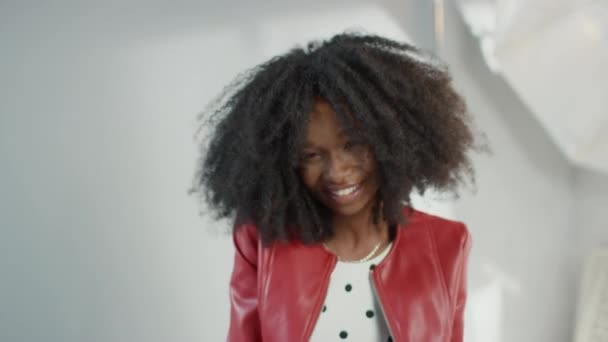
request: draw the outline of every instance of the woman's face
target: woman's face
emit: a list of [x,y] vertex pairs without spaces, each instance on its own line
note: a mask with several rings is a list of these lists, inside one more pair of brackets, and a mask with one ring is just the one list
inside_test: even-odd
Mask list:
[[344,134],[335,113],[326,101],[317,99],[310,114],[305,137],[304,145],[300,157],[300,175],[304,184],[316,199],[331,210],[335,216],[350,216],[361,213],[366,210],[371,210],[379,186],[376,171],[376,163],[371,150],[368,146],[360,142],[354,141]]

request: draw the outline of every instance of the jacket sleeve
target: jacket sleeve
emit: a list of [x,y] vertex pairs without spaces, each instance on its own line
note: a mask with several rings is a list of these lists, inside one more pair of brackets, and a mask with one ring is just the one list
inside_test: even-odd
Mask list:
[[257,284],[258,278],[258,251],[259,245],[255,226],[251,225],[244,225],[235,228],[233,235],[233,239],[235,250],[234,265],[230,281],[230,301],[231,305],[230,316],[230,323],[227,341],[232,342],[253,342],[261,341],[260,324],[258,312],[258,288]]
[[452,329],[451,342],[463,342],[464,326],[464,314],[467,295],[467,279],[468,259],[471,247],[471,239],[470,234],[464,224],[461,224],[462,234],[460,245],[460,253],[458,253],[456,261],[457,262],[454,280],[454,288],[453,295],[455,308]]

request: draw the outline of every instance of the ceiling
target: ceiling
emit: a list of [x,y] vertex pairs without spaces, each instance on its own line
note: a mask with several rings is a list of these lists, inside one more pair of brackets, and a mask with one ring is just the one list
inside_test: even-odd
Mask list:
[[608,0],[457,0],[458,6],[471,30],[479,39],[486,61],[492,70],[500,74],[507,80],[545,128],[568,159],[576,165],[608,174]]

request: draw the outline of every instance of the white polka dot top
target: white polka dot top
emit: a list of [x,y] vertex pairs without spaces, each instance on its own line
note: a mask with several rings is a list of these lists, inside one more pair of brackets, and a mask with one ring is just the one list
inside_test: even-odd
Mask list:
[[370,270],[386,256],[392,246],[392,242],[377,256],[363,263],[351,263],[338,261],[330,279],[327,295],[310,341],[317,342],[342,341],[380,341],[385,342],[392,341],[387,325],[372,286]]

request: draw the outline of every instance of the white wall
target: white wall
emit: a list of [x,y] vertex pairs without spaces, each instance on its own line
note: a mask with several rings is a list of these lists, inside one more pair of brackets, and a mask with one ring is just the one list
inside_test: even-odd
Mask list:
[[[608,175],[581,169],[576,169],[574,185],[574,196],[576,203],[576,220],[574,226],[580,236],[580,258],[583,262],[580,273],[585,272],[586,285],[581,281],[579,285],[579,292],[577,297],[582,300],[578,303],[577,330],[577,338],[582,338],[588,334],[601,328],[594,316],[602,313],[602,301],[594,300],[596,291],[602,289],[597,287],[599,280],[597,276],[601,273],[602,264],[598,263],[599,255],[605,255],[605,251],[608,251],[608,225],[606,221],[606,207],[608,203]],[[594,263],[601,268],[592,267]],[[588,284],[592,284],[594,291],[590,288]],[[581,319],[589,319],[589,321],[581,321]]]
[[[1,4],[0,39],[3,43],[0,85],[0,153],[2,157],[0,209],[2,281],[0,285],[0,341],[192,341],[215,340],[207,331],[220,328],[228,311],[222,296],[231,252],[227,239],[214,238],[206,231],[213,225],[198,218],[194,201],[186,196],[194,164],[193,119],[206,101],[205,94],[220,87],[235,70],[250,61],[242,49],[242,39],[229,32],[210,32],[194,25],[193,14],[157,11],[104,4],[97,7],[80,4]],[[227,49],[229,55],[208,55],[208,49]]]
[[478,192],[474,197],[466,194],[454,207],[455,214],[469,224],[474,237],[470,278],[471,297],[467,333],[471,341],[494,341],[499,342],[522,341],[571,341],[579,261],[577,248],[578,230],[574,225],[575,217],[572,183],[573,171],[530,112],[501,78],[491,73],[482,58],[477,44],[467,31],[455,8],[448,7],[444,56],[450,65],[457,84],[467,99],[469,107],[481,130],[486,133],[494,155],[490,157],[482,156],[475,158],[478,176]]
[[[225,233],[226,222],[213,222],[205,215],[198,217],[195,200],[186,195],[196,159],[194,140],[195,117],[209,99],[238,72],[307,39],[325,37],[352,26],[403,40],[407,29],[414,39],[430,35],[413,20],[403,20],[400,25],[390,18],[415,18],[392,0],[385,2],[391,16],[377,6],[340,1],[262,7],[241,5],[177,4],[152,8],[135,3],[97,6],[68,3],[51,5],[0,3],[0,41],[4,42],[0,74],[0,154],[2,166],[0,181],[0,257],[3,277],[0,286],[0,341],[218,341],[224,338],[228,322],[227,282],[232,264],[232,249]],[[572,327],[576,265],[571,242],[577,241],[580,228],[573,219],[572,172],[550,140],[506,84],[487,70],[475,44],[454,11],[450,12],[445,56],[481,130],[486,132],[495,154],[476,158],[479,192],[473,196],[465,192],[461,202],[430,204],[430,208],[466,221],[475,237],[470,273],[471,295],[467,335],[468,342],[568,341]]]
[[608,248],[608,221],[606,218],[606,212],[608,204],[608,175],[582,169],[577,169],[574,179],[576,207],[576,219],[574,226],[577,232],[581,236],[580,240],[583,256],[585,256],[591,249],[600,248]]

